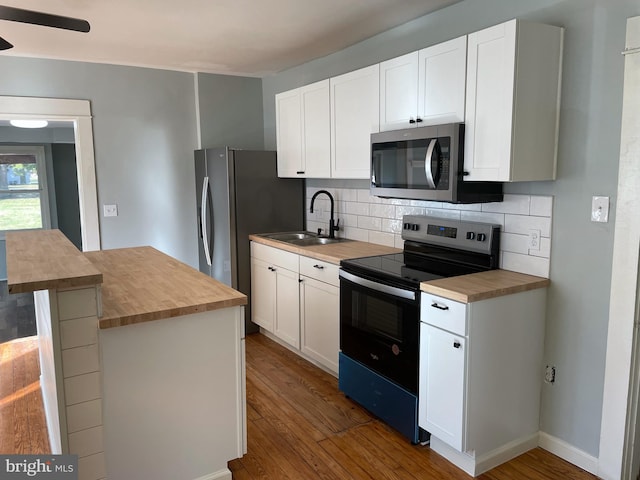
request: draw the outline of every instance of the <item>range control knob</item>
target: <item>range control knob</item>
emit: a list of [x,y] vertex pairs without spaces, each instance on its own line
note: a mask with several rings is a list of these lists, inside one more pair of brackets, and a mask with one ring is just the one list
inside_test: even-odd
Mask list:
[[475,233],[473,232],[467,232],[466,237],[466,239],[470,240],[474,240],[475,238]]
[[418,231],[419,229],[419,225],[417,224],[412,224],[411,226],[411,230],[414,231]]
[[403,229],[408,230],[410,230],[411,226],[411,224],[409,223],[404,223],[403,225]]
[[482,233],[478,233],[477,236],[477,241],[484,242],[486,239],[486,234]]

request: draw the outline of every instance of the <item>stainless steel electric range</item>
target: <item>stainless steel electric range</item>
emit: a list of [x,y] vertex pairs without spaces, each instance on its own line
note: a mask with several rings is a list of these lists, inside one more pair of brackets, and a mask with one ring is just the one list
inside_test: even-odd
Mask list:
[[402,235],[404,242],[403,253],[367,257],[342,261],[340,272],[340,332],[339,387],[345,394],[404,435],[414,444],[428,439],[428,434],[418,427],[418,410],[420,282],[495,269],[498,265],[500,225],[454,220],[425,216],[404,216]]

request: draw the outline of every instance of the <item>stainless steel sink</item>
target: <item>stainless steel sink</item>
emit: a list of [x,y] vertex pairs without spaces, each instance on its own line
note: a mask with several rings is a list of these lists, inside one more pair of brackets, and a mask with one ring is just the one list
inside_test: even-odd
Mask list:
[[287,243],[290,243],[301,246],[322,245],[345,242],[350,240],[341,238],[316,237],[306,238],[294,240],[291,240]]
[[275,233],[262,235],[266,238],[300,246],[304,246],[323,245],[350,241],[349,239],[339,238],[332,238],[321,236],[311,232],[284,232],[282,233]]
[[276,233],[263,235],[267,238],[287,242],[291,242],[291,241],[308,239],[317,237],[318,236],[310,232],[287,232],[283,233]]

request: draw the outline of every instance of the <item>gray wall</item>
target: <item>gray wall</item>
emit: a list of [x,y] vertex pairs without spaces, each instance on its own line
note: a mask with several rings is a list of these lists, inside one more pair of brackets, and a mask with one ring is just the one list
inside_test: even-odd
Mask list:
[[150,245],[192,265],[197,265],[197,248],[195,227],[193,150],[196,146],[196,124],[193,75],[188,73],[119,66],[0,56],[1,77],[0,95],[87,99],[91,101],[98,195],[99,206],[114,203],[118,205],[118,217],[100,218],[102,247],[106,249],[144,245]]
[[82,244],[78,187],[75,144],[66,143],[51,144],[51,155],[53,166],[53,179],[48,180],[55,185],[55,202],[57,213],[57,221],[58,227],[63,234],[80,250],[82,249]]
[[243,77],[198,73],[196,77],[198,86],[198,95],[202,148],[227,146],[244,149],[263,150],[264,136],[262,102],[262,81],[258,78]]
[[[551,260],[551,285],[548,302],[545,361],[558,367],[555,385],[545,385],[542,397],[541,429],[593,456],[598,457],[606,342],[620,134],[623,61],[621,53],[624,43],[626,18],[640,13],[638,0],[467,0],[369,39],[342,51],[263,79],[263,93],[266,148],[275,148],[274,94],[283,91],[372,64],[514,18],[543,22],[565,27],[564,68],[557,181],[513,184],[505,186],[508,193],[555,195]],[[610,195],[612,203],[610,222],[606,224],[590,223],[591,195]]]
[[[197,254],[193,152],[196,147],[196,101],[194,75],[189,73],[110,65],[10,57],[0,57],[0,69],[3,73],[0,85],[0,95],[87,99],[91,101],[102,248],[106,249],[144,245],[151,245],[197,268]],[[262,87],[260,79],[219,75],[197,74],[202,143],[206,146],[223,145],[259,149],[263,147]],[[118,217],[102,218],[102,204],[118,204]],[[51,143],[62,138],[57,133]]]

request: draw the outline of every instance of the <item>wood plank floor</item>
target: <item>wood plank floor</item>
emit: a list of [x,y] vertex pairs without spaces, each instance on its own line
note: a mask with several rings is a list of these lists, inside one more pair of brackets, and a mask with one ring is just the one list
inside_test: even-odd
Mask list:
[[[346,398],[338,391],[336,379],[260,334],[247,336],[247,388],[248,454],[229,463],[234,480],[256,479],[285,480],[405,479],[464,480],[471,478],[425,446],[413,446],[405,438],[375,419],[361,407]],[[0,344],[0,454],[33,454],[50,453],[40,391],[37,341],[34,336]],[[481,480],[551,480],[555,479],[592,480],[597,478],[539,448],[537,448],[481,476]]]
[[[413,446],[403,437],[374,418],[366,411],[339,392],[336,379],[261,334],[248,335],[246,340],[247,377],[248,453],[242,458],[229,463],[235,480],[254,479],[286,480],[400,479],[466,480],[472,478],[425,446]],[[539,448],[527,453],[480,476],[481,480],[548,480],[555,479],[592,480],[596,477]]]
[[0,343],[0,454],[41,454],[50,453],[47,431],[39,379],[40,372],[37,337],[32,336]]

